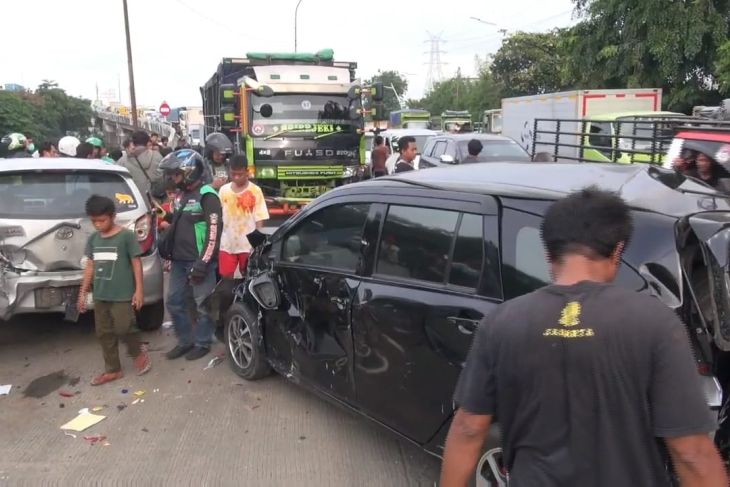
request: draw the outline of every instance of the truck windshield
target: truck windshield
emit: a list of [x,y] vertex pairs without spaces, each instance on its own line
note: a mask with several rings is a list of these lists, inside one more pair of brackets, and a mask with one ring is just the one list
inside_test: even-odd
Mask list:
[[[662,150],[663,145],[667,145],[672,138],[677,122],[664,121],[660,118],[623,117],[616,120],[620,123],[620,136],[637,137],[633,143],[634,150],[641,151]],[[632,138],[621,137],[619,140],[619,147],[624,150],[632,149]]]
[[[286,133],[300,135],[314,135],[318,137],[327,134],[340,132],[353,133],[360,118],[351,120],[349,110],[349,100],[345,95],[285,94],[266,98],[252,95],[253,117],[251,125],[251,134],[257,137],[271,136],[278,133]],[[266,117],[261,112],[261,108],[265,105],[269,105],[272,111],[271,116]]]
[[403,123],[404,128],[419,129],[430,129],[430,121],[426,120],[407,120]]

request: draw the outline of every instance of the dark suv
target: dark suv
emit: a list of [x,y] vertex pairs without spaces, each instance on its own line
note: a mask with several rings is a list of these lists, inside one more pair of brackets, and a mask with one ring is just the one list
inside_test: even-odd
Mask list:
[[[625,252],[617,284],[641,292],[654,294],[683,317],[691,334],[709,405],[719,408],[722,394],[717,379],[727,380],[719,365],[730,346],[730,313],[727,278],[730,205],[719,193],[696,182],[658,167],[585,164],[490,163],[420,171],[341,187],[328,192],[278,229],[251,257],[244,292],[226,315],[226,342],[233,370],[250,381],[265,376],[271,369],[390,428],[434,454],[440,455],[454,410],[452,395],[474,332],[483,317],[503,301],[533,291],[550,281],[540,237],[541,217],[551,203],[571,191],[594,184],[620,193],[634,209],[636,233]],[[504,480],[500,469],[497,431],[488,443],[477,473],[480,485],[499,485]]]
[[[467,163],[482,162],[530,162],[530,156],[515,141],[508,137],[498,135],[474,133],[467,133],[463,134],[444,134],[430,137],[426,143],[422,152],[419,164],[419,170],[431,167],[441,167]],[[468,144],[471,139],[476,139],[480,141],[483,147],[481,152],[475,157],[469,157]]]

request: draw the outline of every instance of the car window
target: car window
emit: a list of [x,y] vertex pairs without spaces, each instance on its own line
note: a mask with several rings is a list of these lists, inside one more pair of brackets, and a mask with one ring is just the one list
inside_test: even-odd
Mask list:
[[379,247],[376,274],[426,281],[434,283],[445,283],[447,264],[459,214],[458,212],[415,207],[391,205],[384,222]]
[[431,151],[432,153],[435,144],[433,140],[428,140],[430,141],[427,141],[424,147],[423,153],[422,155],[427,157],[431,156]]
[[112,198],[116,205],[117,214],[135,210],[139,207],[139,203],[129,185],[129,180],[120,174],[111,172],[59,170],[43,172],[8,172],[0,174],[0,218],[49,219],[74,218],[86,217],[85,204],[87,199],[94,194],[106,195]]
[[437,158],[444,154],[446,149],[447,144],[445,140],[440,140],[438,141],[437,141],[433,150],[432,158],[433,157]]
[[464,214],[457,233],[449,279],[449,284],[466,288],[477,289],[484,259],[484,247],[483,216],[473,214]]
[[456,160],[458,160],[456,143],[453,141],[449,141],[445,152],[448,156],[449,155]]
[[611,122],[591,122],[590,127],[589,144],[594,147],[612,148],[611,127]]
[[[510,210],[505,210],[503,217],[504,242],[503,277],[506,299],[513,298],[533,291],[551,283],[551,272],[540,234],[541,217],[521,212]],[[646,281],[633,269],[623,261],[614,283],[618,285],[634,291],[639,291],[646,288]]]
[[[511,140],[489,140],[479,139],[483,147],[480,153],[472,161],[470,158],[469,162],[495,162],[499,161],[510,162],[530,162],[530,157],[517,143]],[[459,143],[459,150],[465,157],[469,155],[468,148],[469,140],[461,140]]]
[[370,208],[370,204],[342,204],[328,207],[316,212],[297,225],[293,231],[285,237],[282,249],[282,260],[285,262],[351,271],[355,271],[360,255],[362,231]]

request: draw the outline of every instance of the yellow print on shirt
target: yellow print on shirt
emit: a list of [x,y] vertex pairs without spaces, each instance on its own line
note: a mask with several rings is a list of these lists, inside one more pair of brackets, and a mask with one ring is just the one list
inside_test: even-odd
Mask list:
[[[572,327],[580,325],[581,303],[573,301],[566,304],[561,312],[561,316],[557,323],[566,327]],[[549,337],[551,336],[563,338],[583,338],[596,336],[593,328],[585,328],[568,330],[564,328],[549,328],[544,331],[543,336]]]

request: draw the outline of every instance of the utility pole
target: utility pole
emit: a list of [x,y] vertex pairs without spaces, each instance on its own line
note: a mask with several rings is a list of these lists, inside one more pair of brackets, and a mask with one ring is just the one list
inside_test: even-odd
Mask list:
[[128,13],[127,0],[123,0],[123,6],[125,26],[128,63],[129,82],[130,92],[132,123],[134,129],[138,127],[136,100],[134,81],[132,54],[130,34]]
[[302,1],[303,0],[298,0],[297,4],[295,8],[294,29],[294,51],[296,54],[297,50],[297,25],[298,13],[298,9]]

